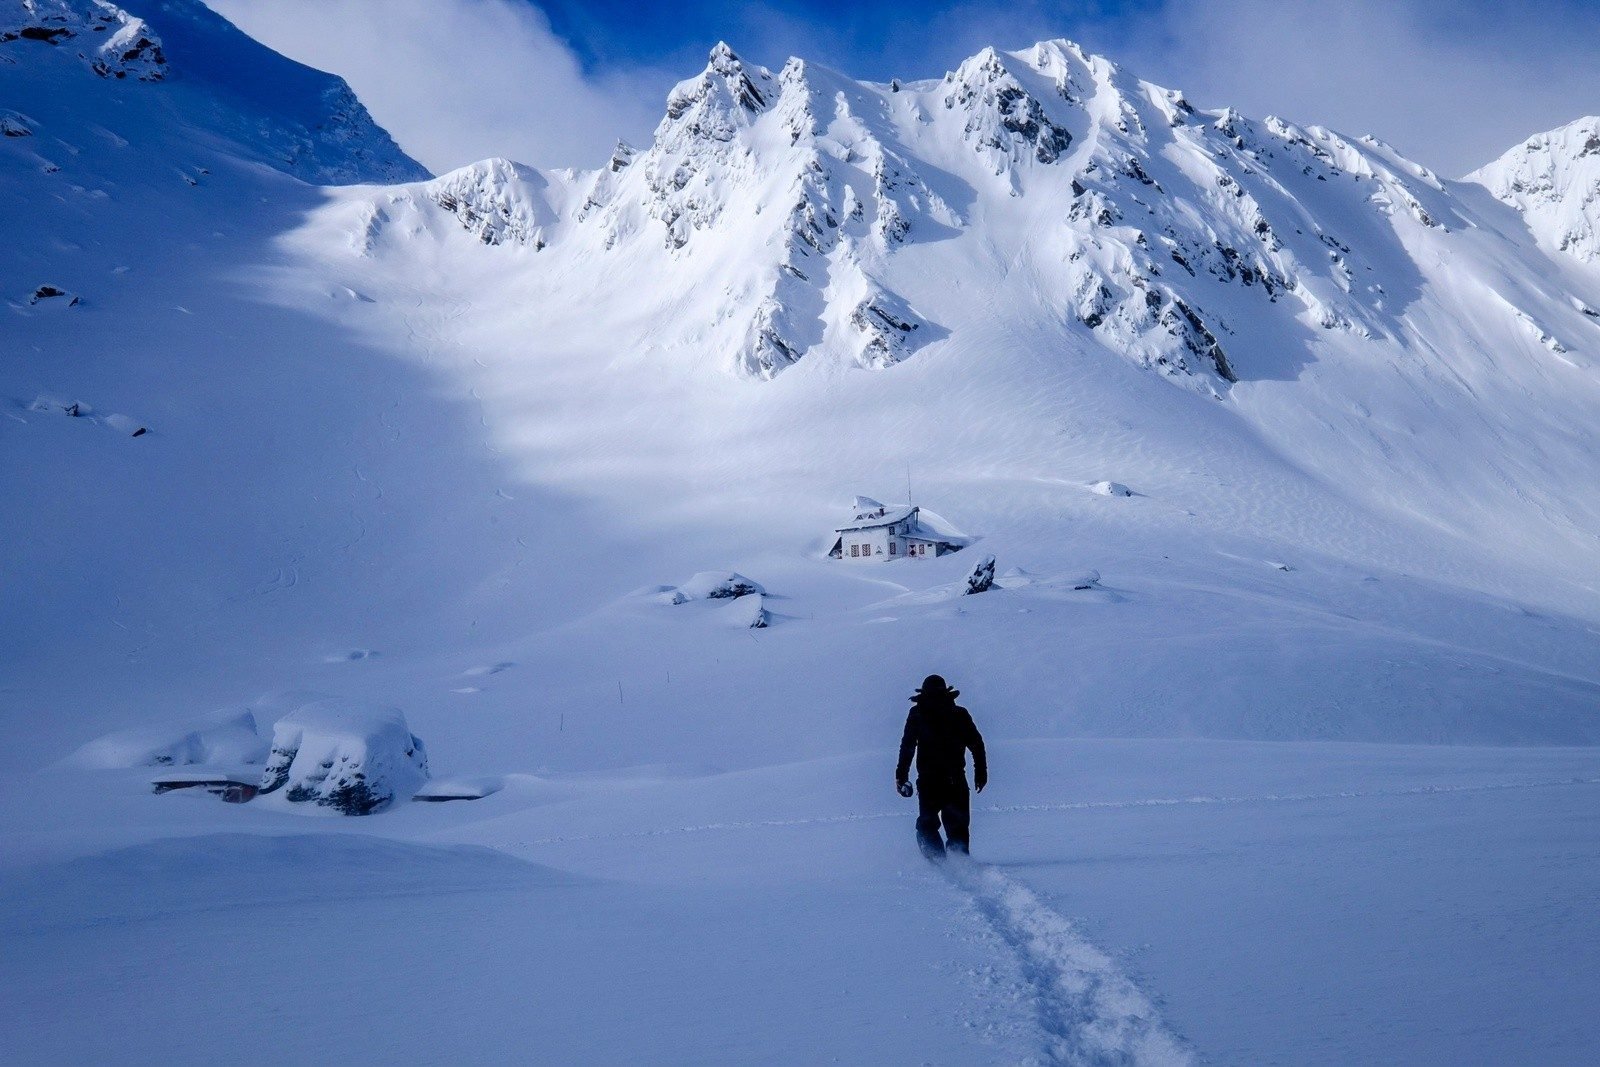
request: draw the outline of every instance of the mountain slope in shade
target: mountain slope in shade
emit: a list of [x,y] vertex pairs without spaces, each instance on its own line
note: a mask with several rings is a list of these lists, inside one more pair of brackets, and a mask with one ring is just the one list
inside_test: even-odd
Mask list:
[[125,121],[136,127],[161,125],[162,120],[137,115],[146,108],[182,123],[199,143],[222,143],[231,154],[248,157],[313,183],[394,182],[428,177],[428,171],[404,154],[370,116],[342,79],[293,62],[246,36],[197,0],[150,0],[121,7],[97,0],[6,0],[0,7],[0,77],[6,78],[7,103],[25,118],[49,104],[76,117],[134,112]]

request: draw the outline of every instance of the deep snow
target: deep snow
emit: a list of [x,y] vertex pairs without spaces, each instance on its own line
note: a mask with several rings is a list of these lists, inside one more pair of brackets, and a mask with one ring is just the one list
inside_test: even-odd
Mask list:
[[[261,50],[185,0],[127,5],[163,43],[161,79],[100,77],[70,43],[0,42],[0,188],[6,200],[0,417],[0,805],[4,1059],[21,1062],[315,1060],[335,1046],[427,1060],[891,1062],[1585,1062],[1598,1046],[1593,1003],[1597,653],[1596,277],[1493,186],[1441,180],[1382,145],[1193,106],[1063,42],[976,57],[944,80],[869,87],[806,62],[772,74],[724,49],[675,93],[655,142],[590,175],[487,163],[434,181],[325,188],[312,181],[423,179],[334,81]],[[483,799],[394,805],[366,818],[312,818],[270,795],[238,807],[189,791],[153,796],[156,757],[257,766],[240,715],[265,739],[304,689],[401,711],[435,775]],[[959,686],[991,744],[995,783],[977,802],[974,868],[946,877],[918,859],[890,771],[907,693],[933,669]],[[901,500],[911,496],[973,547],[940,559],[851,566],[825,555],[855,495]],[[962,596],[965,575],[991,554],[997,586]],[[734,575],[760,591],[711,598]]]

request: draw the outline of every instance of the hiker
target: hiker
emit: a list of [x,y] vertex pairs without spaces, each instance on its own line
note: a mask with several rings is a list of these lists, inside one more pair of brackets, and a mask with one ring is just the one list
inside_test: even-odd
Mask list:
[[[948,850],[968,855],[970,814],[968,784],[965,773],[965,752],[970,748],[973,759],[973,785],[980,794],[987,784],[987,766],[984,742],[968,711],[954,702],[960,691],[949,688],[941,675],[929,675],[915,693],[902,738],[896,772],[896,787],[901,796],[908,798],[914,794],[908,777],[914,751],[918,776],[915,791],[919,799],[919,815],[916,825],[919,846],[930,859],[942,858]],[[941,821],[948,841],[940,839]]]

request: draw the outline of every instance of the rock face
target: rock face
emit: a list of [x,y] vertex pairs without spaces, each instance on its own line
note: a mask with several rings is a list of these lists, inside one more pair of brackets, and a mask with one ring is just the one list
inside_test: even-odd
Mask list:
[[486,245],[519,245],[538,250],[544,247],[543,228],[551,219],[541,192],[548,183],[538,171],[498,157],[456,170],[422,186],[422,195],[455,218],[460,226]]
[[1520,211],[1542,246],[1587,263],[1600,262],[1600,117],[1588,116],[1556,130],[1534,136],[1499,159],[1468,176],[1467,180],[1483,184],[1499,199]]
[[422,742],[411,733],[400,710],[331,699],[307,704],[276,722],[270,757],[262,775],[260,791],[264,795],[283,789],[285,798],[292,803],[311,803],[347,815],[365,815],[380,811],[396,801],[409,799],[428,778],[427,758]]

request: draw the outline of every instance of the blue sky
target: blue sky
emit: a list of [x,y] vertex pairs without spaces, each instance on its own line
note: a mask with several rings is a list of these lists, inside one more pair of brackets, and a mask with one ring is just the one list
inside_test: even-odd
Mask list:
[[1531,135],[1600,109],[1600,3],[1563,0],[1493,3],[1482,0],[1007,0],[865,0],[850,5],[806,0],[681,0],[657,5],[588,0],[207,0],[244,29],[290,56],[344,76],[406,149],[437,171],[496,154],[544,166],[596,165],[618,137],[647,142],[671,84],[698,72],[711,45],[723,38],[748,59],[777,67],[792,53],[867,79],[936,77],[988,43],[1015,49],[1046,37],[1070,36],[1150,81],[1185,90],[1200,107],[1232,106],[1252,116],[1275,114],[1352,134],[1373,133],[1447,176],[1460,175]]
[[539,4],[557,33],[569,41],[586,65],[655,64],[676,59],[679,66],[705,51],[706,42],[724,38],[737,48],[814,56],[823,51],[859,77],[881,80],[926,68],[951,66],[993,39],[996,31],[1009,36],[1005,43],[1014,46],[1051,36],[1073,36],[1093,23],[1111,28],[1160,9],[1158,0],[1069,3],[986,3],[897,0],[864,0],[852,4],[791,0],[767,3],[703,0],[666,4],[549,0]]

